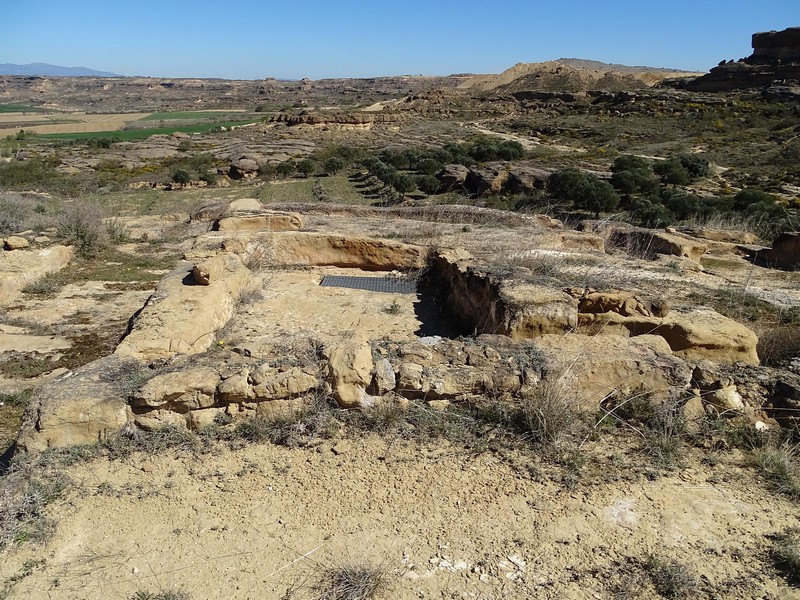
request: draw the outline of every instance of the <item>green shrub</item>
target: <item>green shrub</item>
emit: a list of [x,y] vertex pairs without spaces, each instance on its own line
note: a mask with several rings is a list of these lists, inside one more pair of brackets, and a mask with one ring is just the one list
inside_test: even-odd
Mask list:
[[689,172],[683,165],[679,159],[672,158],[665,161],[657,162],[653,167],[654,173],[659,176],[661,180],[664,184],[677,185],[686,185],[690,183],[691,179]]
[[305,177],[307,177],[314,173],[316,169],[316,164],[313,160],[309,159],[303,159],[297,163],[296,167],[298,172]]
[[325,161],[323,168],[326,174],[333,175],[344,169],[345,165],[345,161],[337,156],[333,156]]
[[614,210],[619,204],[619,197],[610,184],[589,173],[585,173],[575,168],[569,168],[554,172],[549,178],[547,188],[550,193],[559,200],[572,201],[575,207],[592,212],[598,219],[601,212]]
[[425,175],[417,177],[416,182],[416,186],[423,192],[428,195],[434,195],[438,190],[440,185],[439,181],[435,176],[431,175]]
[[174,183],[183,184],[189,184],[192,180],[192,176],[190,172],[185,169],[177,169],[172,173],[171,179]]
[[681,164],[687,171],[691,179],[706,177],[710,174],[710,163],[706,158],[699,154],[681,154],[678,158]]
[[288,160],[278,164],[275,168],[275,173],[280,177],[287,177],[291,175],[295,172],[296,166],[293,160]]
[[745,188],[735,195],[733,201],[733,208],[738,211],[742,211],[755,212],[763,210],[770,206],[774,206],[776,200],[774,196],[761,190],[749,188]]
[[199,177],[200,181],[206,182],[209,186],[216,184],[218,180],[218,176],[216,172],[208,170],[201,173]]

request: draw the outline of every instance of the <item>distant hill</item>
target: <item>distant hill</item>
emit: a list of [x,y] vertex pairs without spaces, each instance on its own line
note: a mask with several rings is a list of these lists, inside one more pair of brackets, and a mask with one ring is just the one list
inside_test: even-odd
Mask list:
[[87,77],[119,77],[120,75],[111,72],[99,71],[83,67],[66,67],[42,63],[34,63],[22,65],[18,64],[5,63],[0,65],[0,75],[41,76]]
[[667,78],[688,77],[695,77],[701,74],[660,68],[618,65],[580,59],[557,59],[559,60],[537,63],[520,63],[497,75],[478,75],[461,84],[460,88],[486,92],[511,93],[523,91],[563,91],[576,92],[594,89],[617,90],[633,89],[649,87]]

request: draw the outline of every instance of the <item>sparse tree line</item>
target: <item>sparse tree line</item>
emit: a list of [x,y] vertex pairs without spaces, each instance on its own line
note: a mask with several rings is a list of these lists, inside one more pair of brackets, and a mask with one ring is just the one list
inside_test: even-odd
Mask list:
[[449,143],[438,149],[425,149],[411,148],[400,150],[389,148],[376,152],[363,148],[343,146],[331,146],[299,161],[291,160],[275,165],[265,165],[260,170],[261,175],[267,178],[285,178],[299,175],[303,177],[335,175],[347,169],[358,169],[364,171],[402,196],[418,191],[426,195],[435,194],[439,188],[439,181],[435,175],[447,164],[473,165],[480,162],[499,160],[517,160],[526,156],[523,147],[516,141],[496,141],[490,138],[480,137],[474,141],[462,143]]
[[[761,226],[761,232],[768,234],[790,227],[797,207],[779,203],[773,195],[758,189],[745,189],[736,193],[700,194],[683,188],[711,174],[710,162],[700,154],[680,154],[661,160],[653,160],[631,155],[619,155],[611,164],[609,180],[573,166],[553,172],[545,189],[517,196],[494,198],[482,201],[496,206],[520,210],[547,210],[584,212],[596,216],[611,213],[634,224],[650,227],[661,227],[687,220],[702,221],[716,216],[744,218]],[[306,157],[260,166],[259,173],[263,179],[334,176],[344,172],[364,174],[382,188],[381,196],[401,200],[407,195],[430,196],[441,190],[437,175],[448,164],[474,165],[494,161],[512,162],[527,157],[519,142],[479,136],[466,142],[446,144],[438,148],[373,149],[340,145],[329,146]],[[57,170],[61,163],[56,154],[0,163],[0,187],[8,189],[36,188],[73,198],[102,189],[121,189],[132,177],[149,176],[184,185],[198,180],[214,186],[218,179],[218,170],[224,166],[209,153],[192,153],[192,143],[185,139],[179,146],[177,155],[137,169],[125,169],[119,160],[101,159],[92,172],[69,176]],[[112,137],[83,141],[91,149],[106,149],[118,141]],[[786,153],[795,149],[787,146]]]

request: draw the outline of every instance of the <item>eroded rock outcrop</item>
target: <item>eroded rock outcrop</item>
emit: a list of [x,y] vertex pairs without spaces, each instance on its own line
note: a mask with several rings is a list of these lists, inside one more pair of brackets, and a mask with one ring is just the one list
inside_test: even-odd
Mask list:
[[445,288],[439,292],[453,312],[464,320],[467,327],[478,333],[499,333],[514,338],[535,338],[542,335],[572,332],[578,327],[592,335],[611,333],[628,337],[645,336],[658,336],[664,339],[673,353],[689,359],[706,359],[724,363],[742,362],[748,364],[758,364],[757,337],[750,329],[708,308],[673,310],[661,299],[645,303],[628,293],[590,292],[580,295],[535,285],[502,280],[479,269],[467,252],[455,250],[438,251],[431,261],[432,276]]
[[327,345],[323,350],[323,356],[327,363],[327,377],[331,385],[334,398],[341,407],[346,408],[366,407],[372,404],[366,391],[372,380],[372,375],[374,368],[371,347],[365,343],[352,341]]
[[759,258],[763,257],[768,265],[780,268],[791,269],[796,269],[800,268],[800,232],[785,232],[778,236],[773,243],[772,248],[758,255]]
[[446,166],[435,176],[439,179],[440,185],[439,191],[443,192],[460,191],[464,185],[470,172],[469,168],[460,164],[451,164]]
[[175,412],[184,413],[189,411],[213,406],[215,399],[215,392],[220,379],[219,373],[215,369],[208,367],[198,367],[184,370],[156,375],[133,393],[130,402],[131,406],[142,409],[167,409]]
[[[194,354],[202,352],[210,347],[218,330],[231,318],[238,293],[252,280],[252,274],[235,254],[221,253],[198,265],[183,261],[168,275],[163,278],[155,291],[138,315],[133,318],[129,332],[115,350],[117,356],[134,358],[144,361],[160,358],[166,358],[179,354]],[[191,274],[193,270],[212,278],[207,285],[200,285]]]
[[224,232],[247,231],[295,231],[303,228],[303,220],[299,213],[269,210],[256,199],[251,198],[232,201],[222,217],[215,220],[213,229]]
[[577,327],[577,301],[562,291],[532,284],[505,281],[478,268],[464,250],[445,250],[437,253],[431,262],[432,273],[429,279],[443,288],[439,292],[444,298],[451,311],[465,322],[467,328],[479,333],[498,333],[514,338],[528,338],[551,333],[565,333]]
[[25,237],[19,236],[9,236],[3,240],[3,248],[8,251],[18,250],[28,248],[30,247],[30,242]]
[[710,309],[701,307],[687,310],[673,310],[664,317],[651,317],[636,315],[627,317],[614,312],[608,312],[597,314],[579,314],[580,325],[598,334],[609,333],[633,336],[654,335],[664,338],[674,354],[690,359],[705,359],[721,363],[741,362],[756,365],[760,363],[756,349],[758,340],[754,332],[745,326]]
[[581,231],[590,231],[605,236],[608,246],[620,249],[635,256],[650,257],[661,254],[682,257],[699,264],[700,259],[708,250],[708,245],[697,239],[680,233],[636,227],[621,223],[612,223],[601,221],[582,221],[577,228]]
[[[757,33],[752,36],[753,55],[738,61],[723,61],[707,74],[690,82],[685,86],[687,90],[712,92],[769,87],[776,82],[781,82],[781,87],[797,86],[800,81],[800,28],[794,27],[779,31]],[[800,92],[793,94],[795,100],[800,98]]]
[[491,162],[486,164],[469,167],[458,164],[447,165],[436,175],[440,182],[440,192],[464,190],[479,197],[504,193],[520,194],[543,188],[553,171],[531,163],[507,162]]
[[130,422],[130,413],[126,399],[125,380],[137,366],[117,356],[112,355],[93,362],[43,385],[33,398],[26,412],[25,420],[17,440],[18,448],[25,451],[42,451],[48,448],[95,443],[115,434]]
[[203,256],[220,251],[234,253],[247,261],[257,253],[267,256],[272,265],[334,266],[374,271],[418,269],[424,266],[427,253],[425,247],[393,241],[360,236],[303,232],[284,232],[249,234],[214,232],[199,237],[187,256]]
[[590,409],[596,409],[600,401],[612,394],[628,395],[635,392],[647,392],[658,398],[663,399],[676,392],[687,388],[691,377],[691,370],[685,361],[660,349],[654,349],[649,339],[628,338],[618,335],[588,336],[577,333],[564,336],[547,335],[537,339],[536,344],[547,352],[570,390],[577,395],[582,405]]

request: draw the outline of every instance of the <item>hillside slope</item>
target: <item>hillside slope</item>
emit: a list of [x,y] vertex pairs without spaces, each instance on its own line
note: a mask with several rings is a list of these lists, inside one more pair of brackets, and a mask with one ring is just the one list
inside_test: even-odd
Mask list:
[[612,90],[645,88],[656,84],[666,78],[685,77],[693,77],[700,74],[690,72],[657,68],[608,64],[596,61],[577,59],[557,59],[559,60],[536,63],[519,63],[499,74],[477,75],[461,84],[459,88],[482,92],[494,91],[504,93],[533,90],[550,91],[585,91],[591,89],[607,89]]

